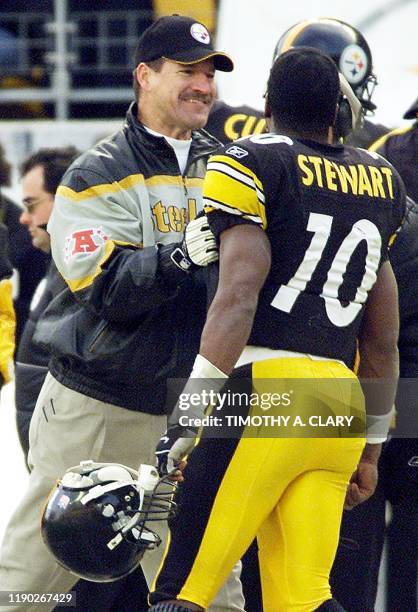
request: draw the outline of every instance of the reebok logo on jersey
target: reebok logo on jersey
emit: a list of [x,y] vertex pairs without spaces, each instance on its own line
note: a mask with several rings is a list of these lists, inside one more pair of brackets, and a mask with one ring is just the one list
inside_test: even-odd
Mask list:
[[230,147],[225,152],[239,159],[244,157],[248,155],[248,152],[241,148],[235,145]]

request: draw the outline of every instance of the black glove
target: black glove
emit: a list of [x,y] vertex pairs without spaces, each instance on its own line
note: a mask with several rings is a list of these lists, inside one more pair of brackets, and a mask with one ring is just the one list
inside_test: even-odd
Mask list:
[[[158,469],[161,475],[171,473],[194,449],[202,420],[210,402],[211,396],[207,397],[208,392],[219,393],[225,384],[228,376],[201,355],[197,355],[193,367],[191,374],[168,420],[169,425],[166,431],[160,439],[155,451]],[[200,395],[202,401],[197,403],[190,403],[190,397],[196,394]],[[180,400],[182,396],[186,405],[181,405]],[[187,421],[182,421],[184,416]]]

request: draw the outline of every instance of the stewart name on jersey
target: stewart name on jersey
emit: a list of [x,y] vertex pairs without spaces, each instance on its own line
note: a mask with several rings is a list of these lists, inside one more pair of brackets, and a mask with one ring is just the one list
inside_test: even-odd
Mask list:
[[271,269],[261,292],[249,344],[314,354],[344,361],[349,367],[353,366],[356,350],[356,339],[368,294],[405,214],[405,192],[403,184],[395,169],[382,157],[364,150],[341,145],[327,145],[308,140],[298,140],[275,134],[263,134],[240,140],[210,158],[204,186],[204,202],[210,225],[217,237],[227,228],[238,223],[256,223],[265,230],[270,240],[272,251]]

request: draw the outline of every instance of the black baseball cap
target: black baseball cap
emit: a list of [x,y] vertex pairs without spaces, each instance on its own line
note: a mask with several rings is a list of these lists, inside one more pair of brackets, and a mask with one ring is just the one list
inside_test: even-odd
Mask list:
[[141,35],[135,54],[136,65],[142,62],[148,62],[162,58],[186,64],[196,63],[206,59],[213,58],[215,69],[226,72],[232,71],[234,66],[232,60],[227,54],[214,50],[209,32],[203,24],[189,17],[177,15],[176,14],[159,18]]

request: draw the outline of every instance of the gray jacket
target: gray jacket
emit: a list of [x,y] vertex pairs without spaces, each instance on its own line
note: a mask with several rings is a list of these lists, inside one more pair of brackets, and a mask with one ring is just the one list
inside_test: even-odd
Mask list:
[[218,141],[202,130],[194,133],[186,171],[181,175],[174,152],[165,139],[150,135],[136,119],[136,106],[132,104],[122,129],[81,156],[67,171],[59,188],[48,229],[51,235],[53,257],[59,271],[66,281],[66,288],[53,301],[38,324],[36,339],[53,355],[49,370],[64,385],[91,397],[130,409],[153,413],[165,412],[166,382],[169,376],[186,375],[196,352],[205,314],[206,301],[205,286],[198,275],[186,275],[179,286],[178,279],[161,274],[157,243],[168,244],[182,241],[185,223],[202,209],[202,187],[207,157],[218,145]]

